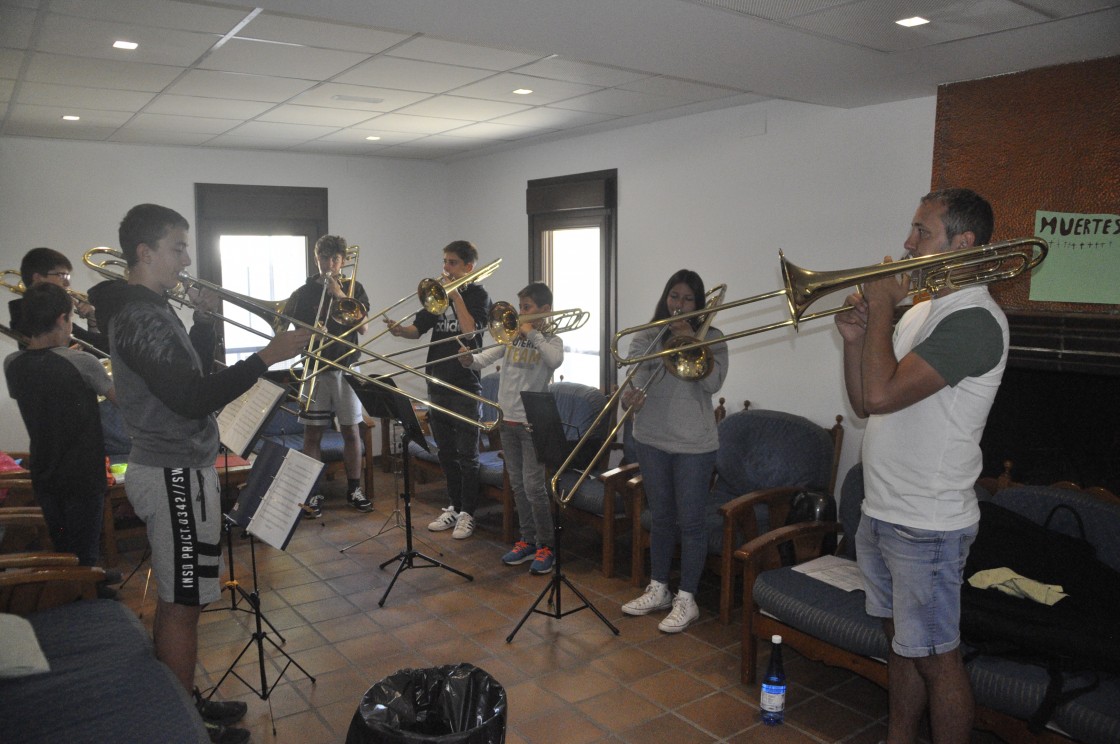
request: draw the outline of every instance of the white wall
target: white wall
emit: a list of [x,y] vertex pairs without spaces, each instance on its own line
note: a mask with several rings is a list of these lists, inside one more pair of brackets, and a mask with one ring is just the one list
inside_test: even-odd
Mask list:
[[[899,256],[913,211],[930,186],[935,99],[929,98],[847,111],[777,100],[523,149],[454,164],[451,170],[452,224],[487,253],[505,256],[500,274],[487,283],[493,297],[510,299],[527,278],[525,191],[526,180],[613,168],[618,168],[619,212],[619,322],[624,327],[648,321],[667,276],[684,266],[698,271],[709,285],[727,283],[729,301],[782,288],[778,249],[794,264],[813,270],[846,269],[880,262],[885,255]],[[730,372],[722,393],[731,412],[749,398],[753,407],[788,410],[827,425],[842,413],[847,433],[839,477],[858,459],[863,427],[846,404],[841,377],[841,350],[830,318],[802,325],[799,334],[788,328],[731,342]],[[782,300],[772,300],[719,314],[716,323],[726,334],[786,318]],[[842,303],[844,292],[821,301],[819,310]]]
[[[94,245],[115,245],[116,224],[130,206],[141,201],[159,201],[192,216],[195,181],[329,187],[331,229],[363,245],[360,275],[377,309],[413,290],[418,279],[439,272],[439,249],[451,239],[468,238],[479,246],[482,263],[502,256],[502,268],[486,284],[493,299],[511,299],[527,279],[525,189],[527,180],[614,168],[619,173],[619,316],[623,327],[647,321],[666,278],[679,267],[697,269],[709,284],[728,283],[728,300],[780,289],[779,248],[794,263],[813,270],[846,269],[878,262],[885,255],[898,256],[912,212],[930,184],[935,98],[846,110],[776,100],[443,164],[226,151],[219,152],[0,138],[0,268],[16,267],[24,250],[39,244],[62,249],[77,263],[80,252]],[[789,410],[824,424],[843,414],[847,433],[841,476],[857,458],[863,430],[845,402],[840,374],[840,349],[830,319],[805,324],[797,335],[789,328],[732,342],[731,373],[721,394],[734,411],[748,398],[754,407]],[[726,334],[785,317],[779,300],[721,313],[716,323]],[[1,400],[0,447],[19,448],[27,441],[13,404]],[[82,289],[96,280],[76,270],[75,286]]]

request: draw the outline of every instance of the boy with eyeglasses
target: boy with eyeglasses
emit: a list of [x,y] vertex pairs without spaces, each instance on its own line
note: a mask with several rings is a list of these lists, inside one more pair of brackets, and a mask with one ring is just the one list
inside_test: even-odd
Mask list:
[[[70,285],[72,266],[68,258],[58,251],[45,247],[38,247],[31,250],[23,257],[20,267],[20,274],[24,287],[28,289],[41,283],[49,283],[57,285],[68,291]],[[109,348],[107,338],[98,330],[95,319],[95,307],[87,302],[74,302],[74,310],[88,325],[88,330],[74,326],[72,335],[77,339],[107,353]],[[23,297],[9,301],[10,326],[13,330],[28,335],[20,327],[22,319]]]

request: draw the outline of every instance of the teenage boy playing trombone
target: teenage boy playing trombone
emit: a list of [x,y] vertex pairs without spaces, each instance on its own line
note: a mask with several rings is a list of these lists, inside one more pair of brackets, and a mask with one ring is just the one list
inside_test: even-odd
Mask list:
[[[453,357],[464,348],[478,348],[481,344],[479,336],[486,329],[491,303],[486,290],[475,281],[448,292],[448,308],[440,316],[424,310],[418,311],[412,325],[403,326],[385,318],[392,336],[415,339],[432,329],[431,345],[428,352],[429,374],[469,392],[481,394],[480,376],[477,371],[466,369]],[[441,531],[453,528],[452,538],[468,539],[474,532],[474,514],[479,496],[479,435],[477,427],[433,410],[430,419],[432,433],[438,448],[438,457],[446,479],[450,506],[444,508],[442,514],[428,525],[428,530]],[[444,282],[466,277],[473,272],[478,259],[477,248],[467,240],[455,240],[443,249]],[[480,403],[429,381],[428,392],[431,403],[477,421],[480,416]],[[454,343],[453,338],[476,331],[480,334]]]
[[220,577],[222,515],[216,461],[219,449],[219,434],[215,412],[245,392],[272,365],[297,355],[311,338],[307,329],[279,333],[263,349],[227,368],[211,373],[216,337],[213,326],[220,297],[209,291],[193,297],[195,321],[190,334],[164,295],[180,283],[179,273],[192,263],[187,252],[188,223],[178,212],[158,205],[142,204],[130,209],[119,226],[120,247],[129,268],[128,280],[111,280],[98,285],[97,304],[101,326],[108,329],[120,410],[132,440],[125,491],[137,515],[145,522],[158,589],[153,635],[156,655],[195,696],[212,741],[228,744],[248,740],[247,730],[224,728],[245,716],[246,703],[204,700],[194,686],[199,620],[203,606],[220,598]]
[[[44,283],[55,284],[69,291],[72,265],[65,255],[53,249],[45,247],[37,247],[27,252],[21,261],[20,270],[21,281],[26,289]],[[98,331],[94,317],[96,308],[88,302],[75,300],[72,308],[89,326],[89,330],[74,326],[73,331],[74,338],[107,353],[109,348],[108,339]],[[9,301],[10,325],[13,330],[28,335],[20,328],[23,312],[23,298],[17,298]]]
[[[343,456],[347,477],[347,503],[361,512],[372,512],[373,505],[361,487],[361,443],[359,426],[362,420],[362,408],[357,396],[344,377],[344,370],[305,359],[304,370],[316,374],[311,398],[300,413],[299,422],[304,425],[303,454],[321,460],[321,438],[336,416],[343,439]],[[293,293],[284,308],[285,314],[311,326],[322,320],[328,333],[356,344],[359,336],[365,332],[367,324],[363,321],[358,324],[341,322],[333,316],[338,300],[351,297],[368,310],[369,304],[367,293],[355,276],[351,277],[354,287],[353,295],[349,294],[349,286],[343,288],[340,276],[348,251],[347,241],[341,236],[325,235],[316,240],[315,255],[319,272]],[[344,366],[356,360],[357,352],[335,342],[320,344],[317,338],[311,344],[321,356]],[[322,516],[323,495],[316,493],[308,501],[304,517],[317,518]]]
[[[530,573],[540,575],[551,571],[554,561],[553,521],[543,465],[536,456],[520,393],[524,390],[541,392],[547,390],[553,371],[563,363],[563,342],[558,335],[542,333],[545,319],[520,323],[519,334],[511,343],[460,357],[461,364],[469,369],[480,370],[502,359],[497,400],[504,413],[501,428],[502,447],[519,518],[521,538],[502,558],[504,565],[518,565],[531,560]],[[520,316],[551,312],[553,297],[550,289],[544,282],[532,282],[518,293]]]

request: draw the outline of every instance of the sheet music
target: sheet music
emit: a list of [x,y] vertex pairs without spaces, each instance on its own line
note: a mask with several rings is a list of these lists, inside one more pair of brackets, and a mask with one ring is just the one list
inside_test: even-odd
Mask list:
[[233,452],[243,457],[246,456],[257,434],[278,403],[286,393],[285,388],[264,378],[260,378],[250,389],[224,407],[217,418],[221,442]]
[[796,566],[794,570],[800,572],[848,592],[864,589],[863,578],[857,565],[854,561],[831,555],[826,555]]
[[300,516],[300,506],[304,503],[315,484],[323,467],[323,463],[300,452],[289,449],[250,521],[247,531],[279,550],[283,550]]

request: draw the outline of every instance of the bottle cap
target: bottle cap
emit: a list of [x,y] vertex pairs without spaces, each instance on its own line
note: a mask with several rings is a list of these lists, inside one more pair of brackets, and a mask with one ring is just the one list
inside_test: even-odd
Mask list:
[[771,642],[777,644],[781,644],[782,640],[782,639],[781,635],[775,634],[776,635],[772,635]]

